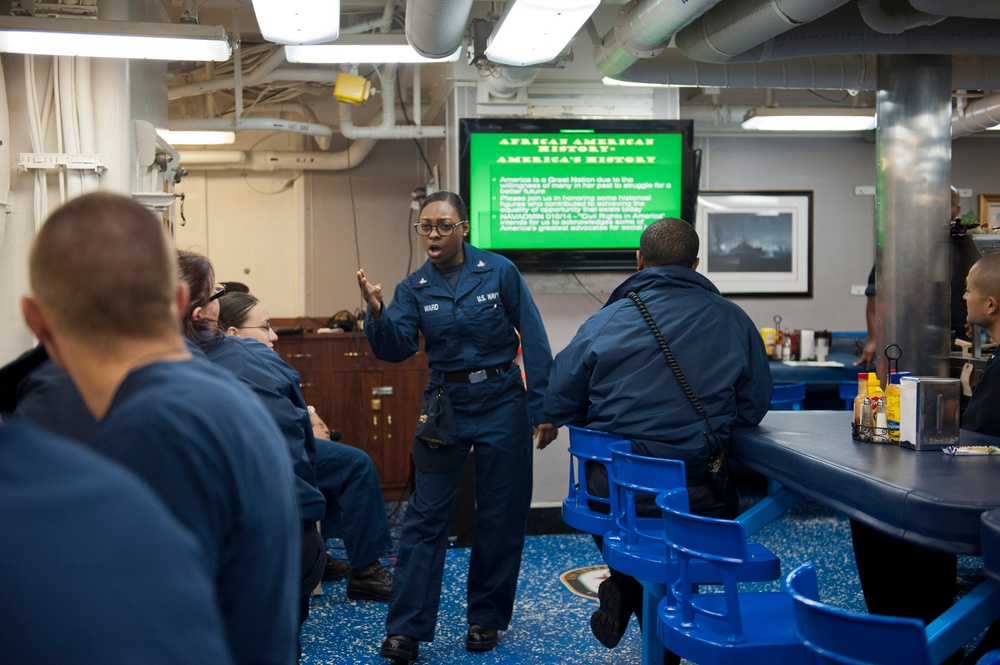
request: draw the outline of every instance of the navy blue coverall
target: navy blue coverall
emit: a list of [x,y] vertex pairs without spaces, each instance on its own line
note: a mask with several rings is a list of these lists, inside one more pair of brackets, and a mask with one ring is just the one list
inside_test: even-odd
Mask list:
[[0,588],[0,646],[4,663],[103,665],[228,665],[234,662],[228,646],[208,556],[194,536],[177,520],[148,486],[123,467],[75,443],[28,424],[0,421],[0,523],[3,527],[0,567],[5,578]]
[[[469,567],[467,621],[505,631],[511,617],[531,497],[532,481],[532,426],[547,422],[540,408],[553,358],[543,324],[526,285],[510,260],[465,244],[463,269],[454,291],[430,260],[401,282],[378,320],[366,314],[364,332],[377,358],[399,363],[419,351],[422,332],[431,371],[425,396],[444,384],[454,406],[459,443],[433,449],[421,440],[414,441],[413,458],[416,469],[416,486],[406,511],[386,627],[388,635],[401,634],[425,642],[434,638],[449,523],[464,462],[471,448],[475,452],[477,520]],[[527,392],[518,367],[513,362],[520,342],[527,376]],[[481,369],[490,378],[479,380]]]

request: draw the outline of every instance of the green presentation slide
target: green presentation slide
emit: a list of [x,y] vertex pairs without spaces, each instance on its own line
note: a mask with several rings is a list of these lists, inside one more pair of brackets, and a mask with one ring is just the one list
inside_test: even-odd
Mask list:
[[664,216],[681,216],[682,135],[669,133],[612,133],[568,130],[556,133],[472,133],[470,139],[470,196],[471,240],[476,246],[487,249],[636,249],[643,227]]

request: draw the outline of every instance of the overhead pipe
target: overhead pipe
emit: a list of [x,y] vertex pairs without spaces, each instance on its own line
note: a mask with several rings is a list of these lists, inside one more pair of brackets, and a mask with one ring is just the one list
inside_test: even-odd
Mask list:
[[[683,56],[674,49],[667,49],[657,57],[638,61],[615,78],[622,81],[665,85],[710,87],[744,87],[792,89],[876,90],[876,55],[834,55],[793,58],[775,61],[716,64],[700,63]],[[1000,56],[952,56],[952,80],[955,89],[1000,89]]]
[[471,17],[473,0],[407,0],[405,18],[405,33],[408,43],[422,56],[430,58],[443,58],[453,53],[461,44]]
[[632,0],[619,14],[613,28],[605,34],[594,50],[594,60],[596,68],[607,76],[616,77],[639,60],[654,57],[664,48],[672,35],[716,5],[721,0]]
[[685,55],[698,61],[719,63],[728,61],[731,57],[754,47],[797,26],[813,21],[845,4],[850,0],[741,0],[741,2],[722,2],[676,33],[675,45]]
[[850,3],[831,13],[823,20],[801,25],[730,58],[728,62],[757,62],[807,56],[854,53],[885,54],[1000,55],[1000,22],[960,18],[950,18],[935,25],[912,29],[902,34],[884,34],[876,31],[866,24],[857,6]]
[[860,55],[842,55],[796,58],[779,61],[717,64],[697,62],[680,54],[676,49],[668,48],[654,58],[637,60],[634,64],[614,78],[629,82],[686,86],[717,87],[740,87],[796,89],[876,90],[876,61],[874,56]]
[[289,120],[269,118],[245,118],[197,118],[170,120],[169,125],[169,130],[194,131],[200,130],[217,131],[245,131],[249,130],[278,131],[329,138],[334,134],[331,127],[320,124]]
[[917,10],[932,14],[970,18],[991,19],[996,18],[996,6],[993,2],[978,0],[908,0],[910,5]]
[[885,11],[881,4],[881,0],[858,0],[858,8],[865,23],[875,31],[885,34],[899,34],[918,27],[933,25],[945,20],[947,16],[920,11],[912,8],[892,14]]
[[993,95],[968,104],[963,110],[955,109],[952,113],[952,139],[965,136],[1000,125],[1000,95]]
[[[266,56],[261,63],[250,72],[242,74],[242,86],[252,86],[282,80],[333,82],[327,70],[313,72],[303,68],[279,68],[286,63],[284,48],[279,46]],[[176,85],[168,88],[168,100],[172,100],[211,92],[235,89],[237,76],[226,77]],[[342,27],[341,34],[359,34],[373,31],[388,32],[391,28],[395,0],[386,0],[382,17]],[[302,77],[303,72],[309,72],[309,77]]]
[[446,137],[446,126],[412,126],[395,124],[395,90],[392,82],[397,74],[397,65],[386,65],[383,75],[385,83],[381,92],[383,105],[381,123],[373,126],[354,126],[352,105],[344,103],[339,103],[340,113],[340,131],[343,136],[350,139],[371,138],[399,139],[436,138]]
[[[167,96],[171,100],[218,91],[236,89],[236,75],[233,76],[177,85],[172,87],[168,87]],[[250,72],[241,75],[243,86],[253,86],[268,82],[268,78],[277,68],[286,63],[283,48],[277,48],[271,53],[256,67]]]
[[391,31],[394,10],[395,6],[395,0],[386,0],[381,18],[356,23],[349,26],[345,26],[341,28],[341,34],[359,34],[369,32],[376,30],[383,33]]
[[492,76],[486,79],[487,87],[490,93],[495,96],[506,99],[512,97],[532,83],[537,77],[540,69],[532,67],[520,67],[500,66],[498,76]]

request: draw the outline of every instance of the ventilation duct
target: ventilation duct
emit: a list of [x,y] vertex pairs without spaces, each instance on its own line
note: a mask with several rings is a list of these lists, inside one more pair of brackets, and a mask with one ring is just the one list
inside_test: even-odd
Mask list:
[[726,62],[733,56],[753,48],[800,25],[816,20],[844,4],[850,0],[743,0],[739,2],[722,2],[676,34],[675,46],[685,55],[693,59],[705,62]]
[[642,59],[614,78],[623,81],[681,86],[714,87],[793,88],[850,90],[876,90],[876,56],[848,55],[798,58],[758,63],[714,64],[698,62],[684,56],[671,47],[654,58]]
[[406,0],[405,31],[408,42],[418,53],[429,58],[444,58],[452,54],[460,46],[470,20],[473,0]]
[[878,32],[865,23],[857,6],[852,4],[831,13],[823,19],[802,25],[730,58],[727,62],[740,62],[774,60],[797,57],[851,53],[880,54],[1000,55],[1000,21],[989,21],[959,18],[950,18],[933,26],[916,28],[901,34],[885,34]]
[[[615,78],[628,82],[695,87],[738,87],[795,89],[876,90],[876,55],[836,55],[794,58],[775,61],[719,64],[699,63],[683,56],[674,49],[667,49],[655,58],[639,60]],[[952,56],[953,88],[958,89],[1000,89],[1000,56]]]
[[604,35],[600,44],[595,47],[594,56],[595,66],[605,75],[615,78],[638,60],[655,56],[665,47],[672,34],[716,5],[720,0],[633,0],[620,13],[613,29]]
[[885,34],[899,34],[918,27],[933,25],[945,19],[947,16],[927,13],[912,9],[892,14],[885,11],[881,4],[881,0],[858,0],[858,7],[862,17],[866,24],[878,32]]

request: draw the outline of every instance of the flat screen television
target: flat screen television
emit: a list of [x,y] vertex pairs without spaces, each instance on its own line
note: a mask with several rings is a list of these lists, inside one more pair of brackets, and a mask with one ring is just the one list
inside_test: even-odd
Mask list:
[[679,217],[693,224],[697,194],[697,172],[691,120],[477,118],[459,120],[460,192],[470,212],[470,240],[474,246],[503,254],[524,270],[635,270],[635,254],[643,228],[663,217]]

